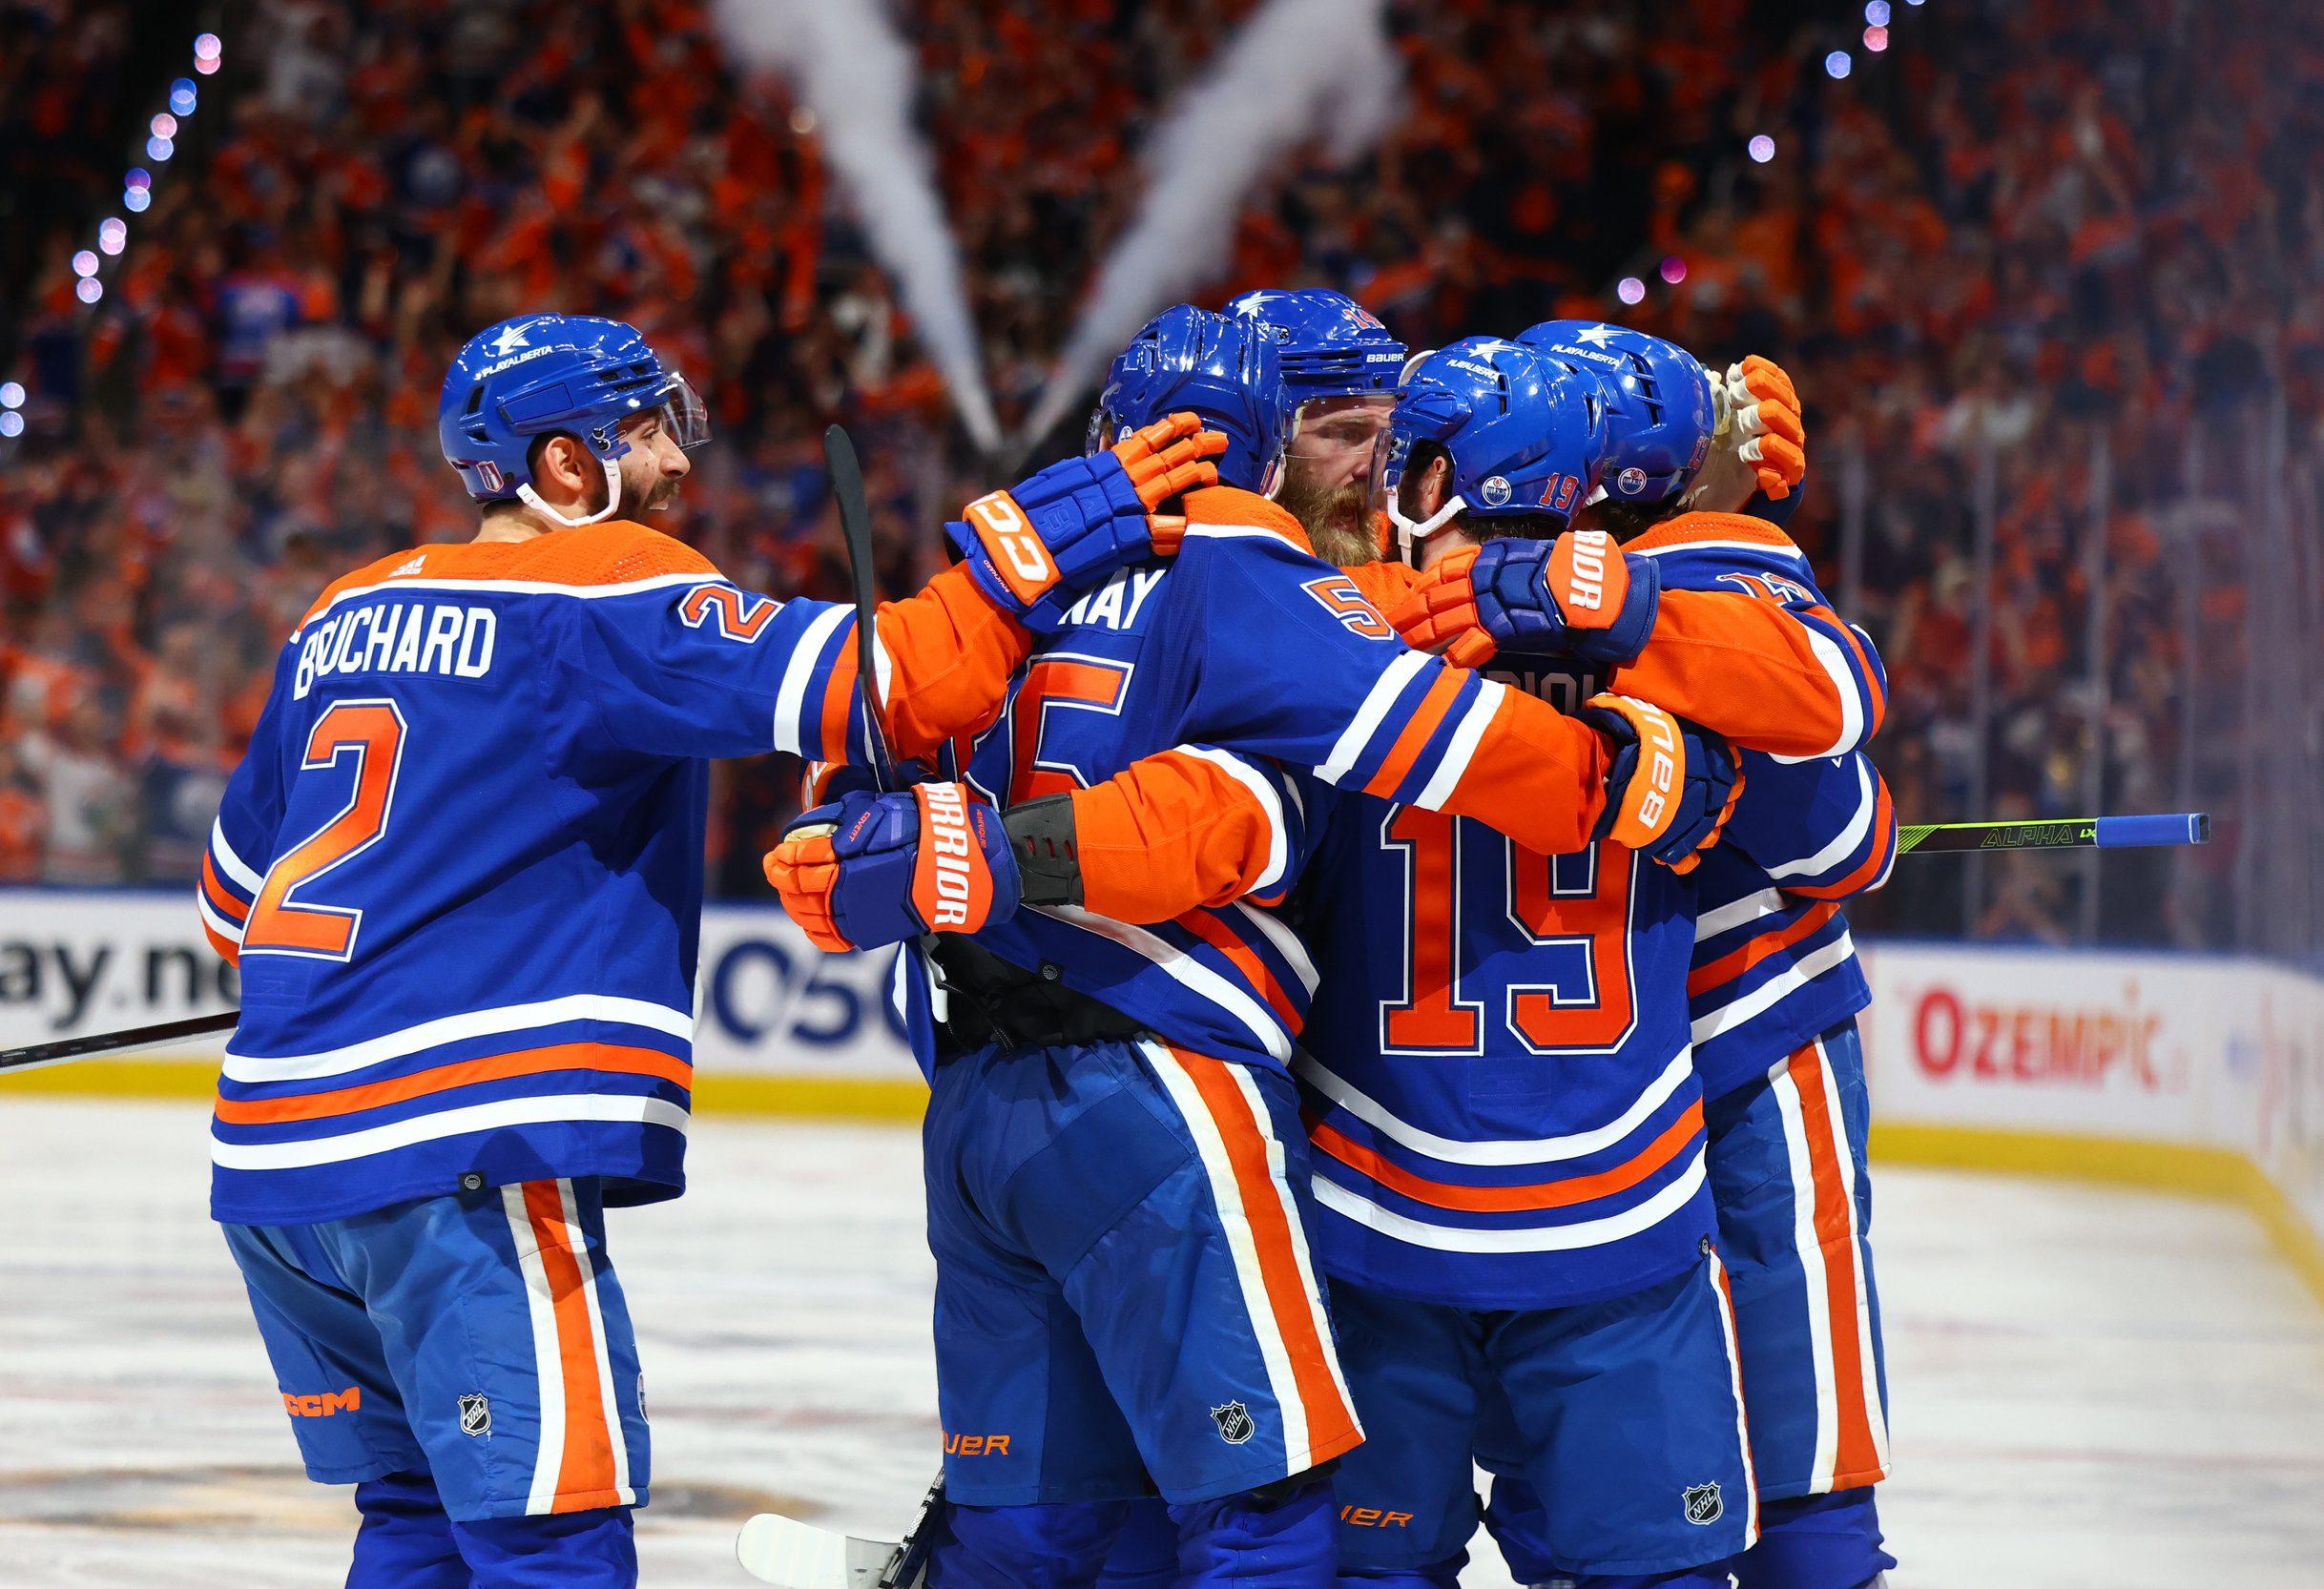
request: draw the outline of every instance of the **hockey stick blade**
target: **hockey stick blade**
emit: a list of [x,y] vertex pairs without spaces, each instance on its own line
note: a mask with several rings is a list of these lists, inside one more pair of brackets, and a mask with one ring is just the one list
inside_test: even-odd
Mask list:
[[114,1053],[128,1052],[233,1031],[239,1021],[238,1012],[226,1012],[180,1021],[51,1042],[0,1051],[0,1071],[25,1070]]
[[874,775],[882,791],[897,788],[895,769],[879,713],[876,615],[877,604],[869,511],[860,459],[846,428],[834,423],[824,433],[824,449],[850,569],[852,596],[857,617],[858,692],[864,714]]
[[881,1589],[903,1549],[899,1543],[855,1538],[770,1513],[755,1515],[743,1525],[737,1542],[737,1560],[744,1570],[758,1580],[787,1589]]

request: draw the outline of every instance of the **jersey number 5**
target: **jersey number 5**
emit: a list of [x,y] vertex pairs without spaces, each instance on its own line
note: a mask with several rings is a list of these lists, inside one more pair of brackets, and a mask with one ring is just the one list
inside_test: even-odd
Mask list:
[[355,763],[354,785],[344,808],[313,835],[285,853],[270,868],[250,912],[240,953],[274,953],[343,961],[351,958],[363,913],[360,908],[321,904],[299,897],[306,885],[378,841],[388,819],[405,737],[405,722],[393,700],[339,701],[320,715],[311,731],[301,767],[309,772],[330,768],[350,756]]
[[[1528,1050],[1539,1054],[1608,1053],[1629,1033],[1636,1015],[1628,953],[1634,855],[1610,845],[1553,857],[1528,851],[1489,831],[1417,807],[1400,807],[1382,823],[1381,843],[1406,854],[1408,915],[1406,997],[1380,1003],[1382,1046],[1393,1052],[1483,1053],[1484,987],[1462,997],[1459,931],[1464,922],[1481,922],[1493,946],[1521,950],[1526,969],[1549,970],[1548,980],[1525,982],[1492,979],[1504,1006],[1497,1014]],[[1516,938],[1477,914],[1486,903],[1461,898],[1463,843],[1488,842],[1506,861],[1501,900]]]

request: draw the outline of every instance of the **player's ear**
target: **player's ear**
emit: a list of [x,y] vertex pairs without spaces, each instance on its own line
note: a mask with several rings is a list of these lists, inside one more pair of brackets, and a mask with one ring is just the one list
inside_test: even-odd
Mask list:
[[1448,454],[1440,451],[1429,459],[1417,485],[1419,517],[1423,518],[1434,515],[1443,506],[1449,495],[1451,476],[1451,462]]

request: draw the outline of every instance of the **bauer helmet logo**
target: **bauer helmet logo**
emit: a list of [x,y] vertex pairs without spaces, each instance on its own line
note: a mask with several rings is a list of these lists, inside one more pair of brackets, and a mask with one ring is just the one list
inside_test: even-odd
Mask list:
[[491,1430],[491,1415],[488,1399],[485,1394],[472,1393],[460,1395],[458,1402],[459,1424],[463,1434],[472,1437],[489,1436]]
[[1255,1433],[1255,1425],[1245,1404],[1238,1399],[1221,1406],[1212,1407],[1211,1413],[1222,1440],[1229,1445],[1238,1446],[1251,1440]]
[[1510,483],[1501,474],[1485,477],[1479,486],[1480,499],[1484,506],[1491,507],[1505,506],[1510,500],[1513,493]]
[[1707,1526],[1720,1520],[1724,1511],[1719,1483],[1711,1482],[1687,1488],[1682,1495],[1683,1513],[1689,1522],[1700,1526]]

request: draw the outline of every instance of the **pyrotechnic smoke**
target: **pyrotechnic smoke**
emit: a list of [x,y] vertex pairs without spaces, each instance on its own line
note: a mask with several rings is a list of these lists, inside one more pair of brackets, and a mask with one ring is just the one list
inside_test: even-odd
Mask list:
[[1399,81],[1398,63],[1385,31],[1385,0],[1270,0],[1222,51],[1211,72],[1179,95],[1143,155],[1149,186],[1141,209],[1106,261],[1025,430],[1027,444],[1046,434],[1107,361],[1148,318],[1213,276],[1225,260],[1237,217],[1248,193],[1288,150],[1318,135],[1335,160],[1352,160],[1378,140],[1393,112]]
[[715,10],[725,35],[746,62],[777,69],[789,80],[803,105],[816,115],[827,157],[851,198],[872,251],[891,276],[973,439],[987,452],[998,448],[1000,435],[969,312],[957,243],[945,222],[927,151],[910,118],[917,64],[880,0],[719,0]]

